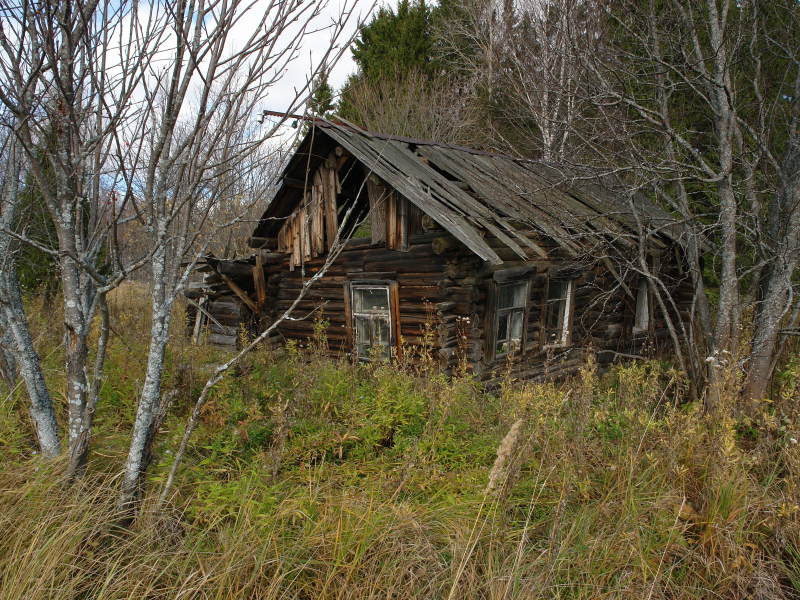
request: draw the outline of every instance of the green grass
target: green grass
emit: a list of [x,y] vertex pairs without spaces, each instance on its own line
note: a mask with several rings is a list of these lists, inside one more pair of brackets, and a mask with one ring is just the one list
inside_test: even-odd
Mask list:
[[[164,386],[181,390],[160,437],[142,515],[129,530],[115,528],[118,484],[144,364],[147,324],[136,296],[121,296],[112,305],[115,330],[88,475],[79,486],[63,486],[64,458],[48,463],[39,458],[25,411],[25,390],[17,389],[0,408],[0,598],[309,598],[670,598],[798,598],[800,465],[797,361],[790,360],[780,379],[780,391],[757,423],[736,418],[737,373],[731,373],[720,415],[704,416],[696,404],[682,404],[684,379],[666,363],[621,365],[600,376],[589,364],[577,379],[559,384],[520,386],[508,381],[489,394],[467,379],[421,378],[403,365],[355,366],[314,351],[257,352],[222,382],[204,411],[165,513],[152,509],[193,402],[213,364],[221,358],[213,348],[189,345],[177,333],[171,345]],[[64,414],[57,313],[44,320],[34,305],[34,331],[59,409]],[[523,425],[514,439],[504,439],[518,419]],[[508,460],[492,470],[500,446]],[[485,495],[491,471],[497,485]]]

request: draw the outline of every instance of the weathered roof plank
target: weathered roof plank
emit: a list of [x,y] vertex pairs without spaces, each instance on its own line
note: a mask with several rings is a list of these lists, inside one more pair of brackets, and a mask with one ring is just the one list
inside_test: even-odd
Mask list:
[[[480,230],[488,231],[520,257],[527,258],[523,245],[543,257],[547,256],[545,250],[517,229],[511,222],[519,223],[556,242],[569,254],[575,256],[609,240],[630,247],[635,245],[639,230],[637,219],[644,224],[657,247],[665,244],[658,236],[685,243],[684,229],[676,219],[641,193],[631,200],[613,193],[587,171],[462,148],[442,143],[373,133],[319,119],[284,172],[286,177],[312,154],[310,146],[339,144],[364,165],[365,170],[373,172],[435,220],[479,256],[495,265],[503,262],[484,239]],[[270,222],[283,221],[299,197],[284,184],[266,211],[254,235],[258,236],[274,227]]]

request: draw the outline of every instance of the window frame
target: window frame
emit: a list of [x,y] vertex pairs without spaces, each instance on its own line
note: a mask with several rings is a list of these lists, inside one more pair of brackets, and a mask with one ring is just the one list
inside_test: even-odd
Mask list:
[[483,323],[484,331],[483,363],[489,365],[508,358],[508,353],[497,356],[496,351],[497,345],[496,343],[499,325],[498,304],[500,286],[507,284],[526,283],[525,303],[521,337],[519,350],[516,354],[524,354],[528,352],[528,331],[531,302],[530,296],[532,287],[532,281],[538,269],[538,265],[530,264],[522,267],[518,267],[495,272],[489,286]]
[[[528,318],[530,306],[530,293],[531,283],[530,279],[519,281],[508,281],[496,282],[495,297],[494,324],[493,330],[494,334],[492,343],[493,360],[499,360],[505,358],[511,355],[524,353],[526,347],[527,335]],[[512,349],[509,345],[504,353],[499,353],[498,346],[501,340],[499,339],[500,323],[501,317],[507,314],[511,315],[516,312],[521,314],[521,332],[517,349]],[[514,306],[507,308],[499,308],[499,301],[501,294],[501,288],[509,286],[518,286],[523,284],[525,287],[523,294],[523,304],[519,306]],[[511,319],[509,318],[506,335],[506,340],[510,342],[511,324]]]
[[[639,282],[633,316],[634,318],[631,333],[635,335],[642,333],[647,333],[651,330],[653,323],[653,318],[651,310],[650,291],[647,277],[643,276],[639,278]],[[644,327],[641,326],[640,316],[644,318]]]
[[[400,344],[399,303],[398,286],[396,280],[384,280],[362,279],[357,277],[352,280],[344,282],[345,312],[348,344],[353,362],[371,363],[373,358],[360,355],[358,337],[357,324],[360,319],[367,319],[370,323],[370,349],[374,346],[373,336],[374,330],[374,321],[381,319],[387,321],[389,338],[387,344],[386,356],[381,358],[381,362],[391,360],[400,356]],[[387,315],[380,317],[374,313],[356,312],[355,294],[360,289],[387,289],[388,303]]]
[[[572,319],[573,315],[576,278],[560,278],[548,278],[546,289],[542,301],[542,307],[540,327],[540,338],[542,351],[554,348],[563,348],[571,345],[572,329]],[[561,331],[561,337],[555,342],[548,342],[546,339],[546,320],[549,313],[548,305],[556,302],[563,302],[564,309],[563,312],[559,309],[560,314],[559,319],[559,328]],[[563,297],[553,301],[549,300],[551,285],[554,282],[567,282],[567,290]]]

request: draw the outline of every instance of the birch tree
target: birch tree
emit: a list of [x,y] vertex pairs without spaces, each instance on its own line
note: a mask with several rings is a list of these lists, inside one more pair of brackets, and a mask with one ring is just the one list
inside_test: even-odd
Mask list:
[[490,117],[494,144],[515,155],[535,156],[549,162],[574,157],[574,152],[568,144],[574,120],[581,109],[577,87],[583,83],[580,63],[573,49],[574,44],[595,44],[600,35],[595,14],[598,8],[595,3],[581,0],[555,0],[544,2],[537,0],[455,0],[448,3],[440,18],[440,42],[438,46],[442,61],[455,73],[473,79]]
[[267,172],[263,145],[275,135],[283,120],[266,127],[256,127],[257,113],[289,69],[298,68],[304,43],[312,32],[328,31],[327,50],[315,55],[307,77],[281,108],[289,115],[304,104],[311,92],[311,83],[323,67],[334,65],[350,43],[346,28],[353,15],[351,2],[343,4],[331,20],[326,2],[307,3],[301,0],[271,1],[264,6],[238,0],[171,0],[163,3],[170,42],[161,48],[162,61],[152,66],[143,85],[145,99],[139,129],[147,133],[136,140],[138,160],[126,171],[126,180],[147,235],[152,279],[151,293],[152,317],[147,367],[122,483],[120,507],[134,511],[141,497],[152,443],[159,424],[158,413],[164,411],[161,384],[174,300],[184,287],[192,269],[218,231],[233,222],[216,220],[215,203],[232,190],[234,167],[251,175],[250,198],[265,197],[267,183],[258,174]]
[[[612,4],[607,13],[606,45],[603,52],[586,53],[574,47],[589,78],[584,99],[592,108],[592,121],[586,117],[575,129],[592,151],[597,165],[635,179],[679,215],[685,225],[688,265],[695,287],[694,313],[700,334],[688,338],[707,355],[711,381],[725,352],[746,357],[742,365],[747,373],[746,396],[757,399],[763,394],[776,358],[776,340],[794,306],[792,280],[800,255],[796,224],[800,224],[798,185],[798,85],[800,81],[798,4],[711,2],[694,3],[672,0],[658,5],[623,1]],[[718,276],[718,303],[711,309],[703,275],[702,240],[712,243],[713,270]],[[744,313],[754,313],[752,329],[742,329]]]
[[[87,2],[69,0],[55,4],[46,2],[0,3],[0,99],[10,117],[3,123],[13,133],[56,229],[58,247],[37,246],[57,258],[60,269],[64,302],[65,349],[69,416],[68,430],[71,474],[79,476],[85,462],[102,372],[107,331],[100,336],[93,380],[87,365],[88,337],[95,314],[105,314],[105,294],[125,277],[119,270],[103,276],[100,265],[116,206],[108,201],[108,187],[114,183],[119,151],[115,132],[134,110],[132,96],[157,45],[159,30],[157,19],[139,19],[137,3],[91,0]],[[32,245],[38,243],[10,230],[7,221],[4,232]]]
[[[42,454],[47,457],[58,455],[61,449],[56,415],[42,369],[31,338],[16,269],[15,248],[19,243],[4,231],[0,230],[0,319],[2,325],[4,350],[8,350],[17,369],[25,384],[30,401],[30,414]],[[0,228],[4,229],[14,223],[18,206],[23,158],[17,141],[7,129],[4,136],[4,166],[2,182],[0,189]]]

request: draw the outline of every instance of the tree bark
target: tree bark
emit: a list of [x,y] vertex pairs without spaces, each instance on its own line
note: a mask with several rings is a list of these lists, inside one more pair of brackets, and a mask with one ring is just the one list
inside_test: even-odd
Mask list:
[[[21,376],[26,385],[30,400],[30,413],[42,454],[49,457],[57,456],[61,451],[57,421],[38,355],[35,350],[24,309],[22,297],[17,276],[11,237],[6,233],[0,232],[0,258],[2,265],[0,272],[0,308],[5,339],[18,367]],[[15,217],[19,188],[20,164],[19,158],[16,154],[16,144],[12,143],[12,148],[6,180],[7,187],[0,216],[0,229],[11,226]]]
[[81,479],[85,473],[88,460],[89,451],[92,434],[93,420],[103,379],[104,365],[106,352],[110,329],[108,305],[106,299],[106,292],[98,295],[98,306],[101,316],[101,325],[95,361],[93,379],[88,391],[88,396],[80,426],[81,428],[79,436],[75,443],[70,448],[70,458],[66,474],[67,479],[71,481]]
[[[48,457],[53,457],[61,453],[58,427],[52,402],[41,366],[39,357],[34,348],[29,329],[15,268],[7,261],[0,279],[0,289],[2,308],[7,329],[6,336],[15,359],[21,376],[26,385],[30,400],[30,413],[42,454]],[[0,238],[8,237],[0,235]]]
[[780,224],[770,241],[775,244],[773,261],[768,270],[763,296],[757,303],[749,365],[744,393],[745,398],[750,401],[750,408],[754,411],[766,391],[775,359],[776,345],[783,318],[790,308],[791,279],[800,258],[800,133],[796,132],[790,136],[790,143],[782,163],[782,172],[779,177],[779,188],[773,199],[773,211],[783,218],[775,218]]
[[161,379],[166,348],[169,340],[169,331],[174,293],[166,293],[166,246],[162,243],[153,261],[153,288],[151,294],[153,313],[151,326],[147,368],[144,385],[139,403],[124,473],[119,504],[124,512],[135,513],[141,500],[144,487],[144,479],[148,465],[146,460],[148,439],[152,440],[157,432],[151,431],[161,392]]

